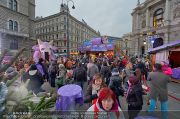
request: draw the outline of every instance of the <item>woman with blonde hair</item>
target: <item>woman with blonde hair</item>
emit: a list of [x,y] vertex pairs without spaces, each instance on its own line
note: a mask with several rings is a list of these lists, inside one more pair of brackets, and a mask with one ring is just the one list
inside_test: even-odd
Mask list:
[[97,100],[99,91],[104,87],[106,87],[106,85],[102,75],[99,73],[98,73],[94,75],[93,78],[93,79],[89,85],[88,84],[87,90],[85,96],[85,101],[83,102],[87,103],[92,102],[94,104],[96,101]]

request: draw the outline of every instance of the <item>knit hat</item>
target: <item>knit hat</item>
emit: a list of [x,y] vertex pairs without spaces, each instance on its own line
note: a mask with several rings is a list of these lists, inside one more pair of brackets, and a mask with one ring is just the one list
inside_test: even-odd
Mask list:
[[29,70],[37,70],[37,69],[36,65],[31,65]]
[[36,74],[37,73],[37,69],[36,65],[31,65],[30,69],[29,70],[29,75],[31,75],[31,76]]
[[119,75],[119,70],[117,68],[113,68],[112,73],[111,71],[112,75],[112,76]]

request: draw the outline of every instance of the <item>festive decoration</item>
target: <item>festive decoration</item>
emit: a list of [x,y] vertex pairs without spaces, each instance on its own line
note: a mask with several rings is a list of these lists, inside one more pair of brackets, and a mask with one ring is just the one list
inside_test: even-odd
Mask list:
[[93,51],[95,52],[100,51],[104,51],[113,50],[114,48],[114,43],[112,39],[109,39],[105,36],[101,38],[94,38],[90,40],[86,40],[80,48],[79,46],[79,51],[83,52],[88,51]]
[[38,45],[33,46],[32,48],[34,51],[33,58],[35,62],[38,62],[40,58],[44,58],[42,59],[50,61],[52,60],[56,60],[54,53],[55,50],[57,50],[57,48],[53,46],[53,41],[49,42],[42,42],[42,41],[38,39]]

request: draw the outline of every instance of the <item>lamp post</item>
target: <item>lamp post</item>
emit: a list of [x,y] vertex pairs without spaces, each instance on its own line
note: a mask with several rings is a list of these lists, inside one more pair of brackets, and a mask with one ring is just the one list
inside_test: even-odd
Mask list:
[[[75,8],[73,0],[66,0],[67,9],[66,12],[66,17],[67,17],[66,21],[67,19],[66,24],[67,28],[66,29],[66,34],[67,38],[66,36],[67,40],[67,57],[68,59],[70,55],[69,44],[70,46],[69,33],[69,6],[68,8],[69,4],[68,6],[69,2],[72,2],[73,4],[72,9],[76,9]],[[63,0],[62,1],[62,7],[63,5]]]

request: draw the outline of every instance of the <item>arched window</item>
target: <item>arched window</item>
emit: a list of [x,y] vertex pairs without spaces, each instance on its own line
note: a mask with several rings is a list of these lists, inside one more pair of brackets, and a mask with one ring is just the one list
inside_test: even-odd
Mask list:
[[14,10],[17,11],[17,0],[14,0]]
[[9,7],[12,11],[13,9],[13,0],[9,0]]
[[153,27],[158,27],[162,25],[163,19],[163,14],[164,12],[162,8],[159,8],[161,9],[157,9],[154,13],[153,18]]
[[13,31],[13,21],[11,20],[9,20],[9,30]]
[[18,31],[18,24],[15,20],[14,23],[14,31]]

